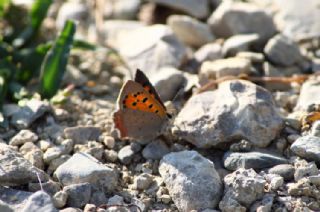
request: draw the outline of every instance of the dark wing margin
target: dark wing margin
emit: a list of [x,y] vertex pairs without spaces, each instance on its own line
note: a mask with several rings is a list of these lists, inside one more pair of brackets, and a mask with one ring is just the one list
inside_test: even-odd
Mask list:
[[137,69],[136,72],[134,81],[140,84],[144,87],[147,86],[149,87],[152,94],[154,94],[154,96],[158,101],[164,108],[166,111],[166,108],[163,103],[158,94],[156,90],[150,82],[149,80],[143,72],[139,69]]

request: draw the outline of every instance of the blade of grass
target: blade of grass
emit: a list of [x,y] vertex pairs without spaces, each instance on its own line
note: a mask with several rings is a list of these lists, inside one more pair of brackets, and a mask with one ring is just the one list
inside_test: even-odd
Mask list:
[[55,43],[46,56],[41,67],[40,84],[40,93],[42,97],[47,98],[51,98],[58,90],[64,74],[66,69],[67,62],[69,54],[73,41],[73,37],[75,33],[76,27],[73,21],[67,21],[64,26],[63,30],[55,42]]
[[47,14],[49,8],[53,1],[51,0],[35,0],[31,8],[30,15],[30,22],[31,20],[30,26],[25,29],[13,42],[13,45],[17,48],[19,48],[27,43],[38,31],[43,21]]

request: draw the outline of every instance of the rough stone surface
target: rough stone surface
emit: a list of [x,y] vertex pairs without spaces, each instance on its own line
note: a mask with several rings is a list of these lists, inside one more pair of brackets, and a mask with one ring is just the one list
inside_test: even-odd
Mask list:
[[51,109],[48,103],[48,102],[41,101],[36,99],[31,99],[25,103],[25,106],[21,107],[17,112],[12,115],[11,119],[11,123],[16,127],[20,129],[28,128],[34,121],[45,114],[45,113],[50,111]]
[[154,25],[140,28],[126,35],[119,38],[119,45],[116,47],[120,54],[132,69],[132,70],[136,70],[138,68],[146,72],[148,76],[154,75],[159,68],[167,66],[175,67],[179,67],[182,63],[186,54],[186,50],[182,43],[180,42],[169,27],[164,25]]
[[271,94],[266,90],[261,87],[246,81],[238,80],[230,80],[220,84],[218,90],[205,92],[191,97],[177,116],[174,122],[173,133],[190,142],[199,147],[206,148],[238,138],[242,138],[252,142],[255,146],[265,147],[272,141],[282,128],[283,121],[276,110]]
[[8,187],[4,187],[0,186],[0,201],[1,201],[11,206],[14,210],[15,211],[22,211],[23,208],[28,200],[28,199],[33,193],[20,190],[13,189]]
[[299,40],[307,37],[320,36],[320,28],[319,24],[320,18],[320,10],[318,6],[319,2],[318,0],[307,0],[303,1],[295,0],[289,1],[283,0],[278,1],[272,1],[278,6],[279,10],[275,17],[275,22],[280,30],[286,35],[295,40]]
[[188,16],[180,15],[172,15],[167,19],[167,23],[176,35],[178,38],[180,40],[186,44],[193,47],[201,47],[201,46],[214,40],[214,37],[208,25]]
[[230,56],[235,56],[237,53],[242,52],[249,51],[254,44],[258,41],[259,37],[259,35],[257,34],[248,34],[244,35],[235,35],[227,39],[224,43],[222,50],[223,55]]
[[293,179],[295,170],[293,166],[290,164],[280,164],[273,167],[268,170],[268,173],[272,174],[276,174],[282,176],[284,179],[285,180],[289,181]]
[[283,66],[290,66],[298,63],[302,61],[303,59],[299,49],[298,45],[288,38],[280,34],[273,37],[273,38],[269,40],[264,49],[264,51],[267,57],[273,64]]
[[318,95],[319,93],[320,87],[320,83],[319,78],[310,79],[305,82],[302,86],[296,107],[295,106],[294,110],[301,110],[306,111],[313,105],[315,105],[320,104],[320,95]]
[[241,58],[233,57],[232,58],[220,59],[210,62],[212,61],[207,61],[203,63],[200,69],[200,73],[199,75],[200,79],[213,79],[220,78],[226,76],[237,76],[240,74],[248,74],[250,71],[251,67],[251,63],[249,60]]
[[275,165],[288,163],[288,162],[285,158],[270,153],[266,153],[255,151],[253,152],[227,152],[224,156],[224,166],[229,170],[236,170],[240,168],[251,169],[249,168],[258,169],[268,168]]
[[224,183],[225,187],[224,196],[219,204],[219,208],[223,211],[231,211],[236,209],[240,211],[245,211],[245,208],[250,206],[254,201],[263,197],[264,193],[264,187],[266,182],[264,178],[256,173],[253,169],[245,169],[241,168],[236,171],[228,175],[224,179]]
[[223,1],[213,13],[208,20],[208,22],[212,29],[215,35],[226,38],[238,34],[244,34],[255,33],[259,35],[261,41],[266,41],[276,33],[276,28],[273,22],[272,17],[268,15],[265,11],[257,7],[253,4],[239,2],[227,1]]
[[63,185],[69,185],[88,182],[101,187],[108,191],[112,191],[115,187],[117,185],[118,175],[117,171],[113,169],[99,163],[96,159],[89,155],[85,153],[76,153],[67,161],[58,167],[55,173],[55,175]]
[[88,141],[97,140],[101,134],[101,132],[100,128],[96,127],[84,126],[79,126],[75,127],[70,127],[65,129],[64,131],[65,137],[73,140],[75,144],[82,144],[88,142]]
[[290,146],[291,151],[302,158],[310,160],[315,161],[318,163],[320,163],[320,138],[315,136],[303,136],[299,138]]
[[3,212],[14,212],[13,208],[11,206],[0,200],[0,211]]
[[199,210],[209,208],[214,208],[218,203],[222,189],[221,181],[219,176],[215,169],[214,164],[210,161],[194,151],[184,151],[165,155],[161,161],[159,169],[160,174],[164,181],[175,204],[179,210],[184,211]]
[[0,144],[0,185],[5,186],[10,186],[25,185],[32,182],[39,182],[37,175],[38,174],[42,182],[47,181],[49,177],[46,173],[39,169],[35,167],[19,153],[15,151],[9,146],[5,144]]
[[22,130],[17,134],[10,140],[9,145],[15,146],[19,146],[27,142],[36,142],[38,140],[38,136],[36,134],[29,130]]
[[63,191],[67,193],[68,198],[67,199],[67,206],[72,207],[80,208],[84,206],[89,202],[91,194],[91,185],[88,183],[82,183],[78,184],[75,184],[63,187]]
[[223,57],[222,51],[222,47],[220,44],[216,43],[211,43],[204,45],[195,52],[194,55],[195,59],[200,63],[204,62],[205,61],[211,61],[224,58]]
[[197,18],[204,18],[208,16],[209,14],[209,1],[207,0],[150,0],[148,1],[154,2],[158,4],[167,6],[171,8],[177,9],[187,13]]
[[46,193],[42,191],[38,191],[30,196],[23,209],[22,212],[38,211],[51,212],[58,212],[58,211],[54,206],[50,196]]
[[163,141],[159,139],[160,140],[156,140],[150,143],[143,149],[142,154],[144,158],[149,159],[158,160],[162,158],[165,155],[170,152],[170,150],[167,144]]

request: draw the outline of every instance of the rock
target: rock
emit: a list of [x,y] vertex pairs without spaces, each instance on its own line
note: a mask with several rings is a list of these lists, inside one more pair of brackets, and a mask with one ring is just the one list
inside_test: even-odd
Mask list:
[[224,58],[223,57],[222,51],[222,47],[220,44],[216,43],[211,43],[204,45],[195,52],[194,55],[195,59],[200,63],[202,63],[205,61],[211,61]]
[[112,149],[114,148],[115,144],[115,139],[111,136],[104,136],[103,141],[103,143],[107,148]]
[[311,131],[310,135],[318,137],[320,137],[320,121],[318,120],[316,121],[312,124]]
[[213,163],[196,152],[194,151],[181,151],[183,152],[171,153],[164,156],[160,163],[159,172],[163,179],[175,204],[180,211],[184,211],[199,210],[209,208],[213,208],[217,205],[220,198],[220,194],[222,191],[222,187],[220,178],[215,168]]
[[[319,8],[317,6],[319,2],[316,0],[308,0],[302,2],[298,0],[294,0],[289,2],[283,0],[279,1],[274,1],[275,5],[279,10],[275,17],[275,22],[282,33],[294,40],[299,40],[304,38],[308,38],[316,36],[320,34],[320,28],[318,24],[317,24],[320,20]],[[303,10],[300,9],[303,8]]]
[[89,155],[85,153],[76,153],[67,161],[58,167],[54,174],[57,178],[64,186],[69,185],[81,183],[85,183],[87,182],[99,186],[107,191],[112,191],[117,184],[118,179],[118,175],[117,171],[113,169],[99,163],[96,159]]
[[123,197],[118,195],[116,195],[112,196],[112,197],[108,199],[108,204],[111,205],[119,205],[124,204],[124,199]]
[[65,206],[67,202],[68,194],[64,191],[58,191],[60,192],[56,192],[53,197],[53,202],[55,207],[60,208],[64,207]]
[[65,208],[59,211],[60,212],[84,212],[82,210],[78,208],[68,207],[66,208]]
[[107,198],[104,192],[100,190],[101,189],[94,186],[92,188],[92,192],[91,192],[92,194],[89,202],[95,205],[99,206],[103,204],[106,204],[107,200]]
[[112,162],[116,162],[118,158],[118,153],[116,151],[112,150],[105,150],[104,152],[104,156],[107,161]]
[[214,40],[214,37],[208,25],[199,21],[198,20],[185,15],[172,15],[167,19],[167,23],[176,35],[178,38],[180,40],[186,44],[193,47],[201,47],[201,46]]
[[273,167],[268,170],[268,173],[272,174],[276,174],[281,176],[285,179],[283,180],[289,181],[293,179],[295,170],[293,166],[289,164],[280,164]]
[[233,76],[237,76],[240,74],[247,74],[250,72],[251,68],[251,63],[250,61],[246,59],[233,57],[234,58],[220,59],[216,60],[212,62],[211,61],[207,61],[202,64],[199,75],[200,79],[215,79],[223,77],[232,75]]
[[138,29],[119,38],[119,45],[116,47],[120,54],[127,63],[132,70],[136,70],[138,68],[144,71],[149,76],[153,75],[159,68],[167,66],[172,67],[179,67],[182,63],[186,55],[186,50],[182,43],[178,40],[169,27],[164,25],[153,25],[151,26],[143,27]]
[[111,19],[133,19],[135,18],[140,6],[141,0],[123,0],[119,1],[105,1],[103,5],[104,5],[104,18]]
[[89,81],[89,78],[83,73],[78,68],[71,65],[67,65],[67,70],[64,75],[63,77],[63,81],[65,82],[69,82],[71,85],[71,83],[75,85],[76,86],[85,86],[87,81]]
[[58,158],[64,154],[66,153],[66,151],[65,147],[61,145],[62,146],[57,146],[49,148],[48,148],[46,152],[44,153],[43,158],[46,164],[48,164],[53,160]]
[[22,130],[17,134],[10,140],[9,145],[15,146],[19,146],[27,142],[36,142],[38,140],[38,136],[36,134],[29,130]]
[[285,164],[289,162],[284,158],[280,156],[278,156],[274,154],[256,151],[254,152],[227,152],[224,156],[224,167],[228,169],[228,170],[232,170],[234,171],[240,168],[251,169],[249,168],[258,169],[262,169],[271,167],[280,164]]
[[319,171],[315,163],[316,162],[309,162],[309,163],[303,160],[295,163],[295,169],[294,178],[296,182],[303,178],[307,176],[317,175],[319,172]]
[[282,185],[283,187],[284,181],[283,177],[279,176],[281,175],[273,174],[265,174],[264,177],[267,181],[269,185],[268,184],[268,188],[269,188],[274,191],[278,190]]
[[241,2],[223,1],[218,7],[212,14],[208,20],[208,24],[212,27],[213,33],[217,36],[226,38],[234,35],[241,34],[246,34],[255,33],[259,35],[259,40],[263,42],[266,41],[276,33],[276,28],[273,22],[272,17],[267,14],[264,10],[257,7],[253,4],[245,3]]
[[302,56],[299,49],[298,45],[291,40],[283,35],[279,34],[270,39],[264,48],[264,52],[269,60],[274,64],[276,65],[283,66],[288,67],[286,66],[291,66],[300,62],[303,60]]
[[172,129],[173,134],[201,148],[206,148],[230,141],[236,138],[248,140],[255,145],[261,147],[267,146],[275,137],[282,128],[283,122],[276,109],[271,94],[266,90],[261,87],[249,82],[240,80],[231,80],[220,83],[218,89],[214,91],[209,91],[192,96],[184,106],[177,116],[174,121],[174,126]]
[[0,186],[12,186],[25,185],[31,182],[39,182],[38,175],[42,182],[48,181],[49,177],[46,173],[39,169],[33,166],[29,161],[22,157],[22,155],[15,151],[9,146],[5,144],[0,144]]
[[112,47],[117,47],[120,45],[121,37],[125,36],[133,31],[143,27],[146,26],[142,23],[137,21],[121,20],[108,20],[104,22],[104,24],[103,31],[106,42],[106,43]]
[[164,102],[171,100],[174,98],[181,87],[183,87],[186,82],[186,80],[183,74],[183,72],[177,69],[169,67],[165,67],[160,69],[157,73],[152,76],[150,80],[154,86],[162,100]]
[[133,158],[134,154],[138,152],[140,150],[136,151],[135,150],[132,145],[127,145],[120,149],[120,151],[118,153],[118,157],[120,161],[124,164],[129,164]]
[[36,145],[30,142],[26,142],[19,150],[22,155],[23,153],[24,158],[28,160],[32,165],[42,170],[44,169],[43,153],[42,152]]
[[69,155],[62,155],[50,161],[49,165],[47,169],[47,173],[51,175],[59,166],[71,158],[71,156]]
[[4,187],[0,186],[0,201],[6,204],[11,206],[14,210],[15,211],[22,211],[23,207],[24,207],[26,202],[27,202],[29,197],[33,194],[32,192],[28,192],[20,190],[13,189],[8,187]]
[[21,107],[19,111],[13,114],[11,118],[11,123],[16,127],[20,129],[27,128],[37,119],[44,115],[45,113],[50,111],[51,109],[48,103],[49,102],[42,101],[35,99],[30,99],[32,100],[28,100],[25,104],[25,106]]
[[79,184],[75,184],[67,186],[64,187],[63,190],[67,195],[68,196],[67,201],[67,206],[72,207],[78,208],[82,208],[84,206],[89,202],[91,195],[91,187],[90,183],[81,183]]
[[57,15],[56,21],[56,25],[58,29],[62,29],[64,25],[67,20],[73,20],[79,22],[84,22],[87,17],[88,19],[89,15],[89,8],[85,5],[87,4],[82,4],[79,2],[73,1],[75,2],[70,1],[72,2],[66,2],[62,4]]
[[28,191],[33,192],[35,192],[41,190],[47,193],[51,196],[52,196],[57,192],[61,190],[61,184],[57,182],[50,180],[46,182],[40,184],[39,182],[33,183],[29,183],[28,186]]
[[[308,177],[301,179],[296,183],[290,183],[287,185],[288,189],[288,194],[294,196],[300,196],[305,197],[303,198],[310,197],[316,199],[317,202],[319,202],[319,195],[320,189],[315,185],[313,185]],[[319,209],[319,206],[318,207]]]
[[222,199],[219,204],[219,208],[223,211],[230,211],[234,210],[241,211],[246,211],[245,207],[248,207],[255,201],[263,197],[264,193],[264,187],[266,182],[263,177],[259,175],[252,169],[245,169],[241,168],[236,171],[228,175],[224,178],[224,182],[225,188],[224,195]]
[[14,211],[11,207],[11,206],[0,200],[0,211],[3,212],[14,212]]
[[103,144],[100,143],[95,141],[89,141],[88,143],[83,145],[79,144],[75,145],[74,150],[74,152],[81,152],[89,154],[94,157],[98,160],[102,160],[102,159],[104,152]]
[[273,206],[274,198],[275,195],[271,194],[267,194],[263,196],[262,200],[255,202],[250,208],[250,212],[256,211],[259,212],[271,212],[272,206]]
[[42,191],[38,191],[30,196],[23,209],[22,212],[38,211],[51,212],[58,212],[58,211],[54,206],[50,196],[46,193]]
[[156,140],[150,143],[143,149],[142,153],[143,157],[147,159],[160,160],[162,157],[170,152],[170,150],[166,143],[163,141],[159,139]]
[[315,136],[304,136],[299,138],[291,145],[290,150],[296,154],[297,155],[303,158],[320,163],[320,138]]
[[254,45],[259,39],[259,35],[257,34],[247,34],[243,35],[239,34],[241,35],[235,35],[229,38],[224,42],[222,50],[223,55],[230,56],[234,56],[238,53],[241,52],[245,52],[250,50],[253,44]]
[[320,78],[312,78],[304,82],[301,88],[300,93],[296,107],[293,109],[296,111],[300,110],[307,111],[311,106],[320,104],[320,96],[318,95],[320,87],[320,82],[318,79]]
[[134,178],[133,188],[139,190],[145,190],[149,187],[153,180],[152,176],[149,174],[144,173]]
[[101,134],[101,131],[99,127],[83,126],[77,126],[75,127],[71,127],[65,128],[64,133],[66,137],[73,140],[75,144],[83,144],[89,141],[95,140],[99,140],[98,139]]
[[263,54],[262,53],[252,52],[248,52],[244,51],[242,52],[238,52],[236,55],[236,57],[250,60],[252,64],[257,63],[263,63],[265,58]]
[[162,5],[175,9],[180,10],[190,15],[200,19],[205,18],[209,15],[209,1],[207,0],[149,0],[150,2],[154,2],[160,5]]

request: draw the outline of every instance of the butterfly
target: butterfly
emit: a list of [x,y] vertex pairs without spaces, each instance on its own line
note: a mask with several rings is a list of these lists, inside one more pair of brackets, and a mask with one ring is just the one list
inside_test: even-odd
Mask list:
[[122,87],[119,95],[117,100],[117,104],[118,110],[113,114],[113,118],[115,126],[120,132],[121,138],[130,138],[147,140],[151,140],[157,137],[163,126],[166,122],[171,116],[167,112],[166,108],[159,96],[147,77],[139,68],[136,72],[134,81],[129,79]]

